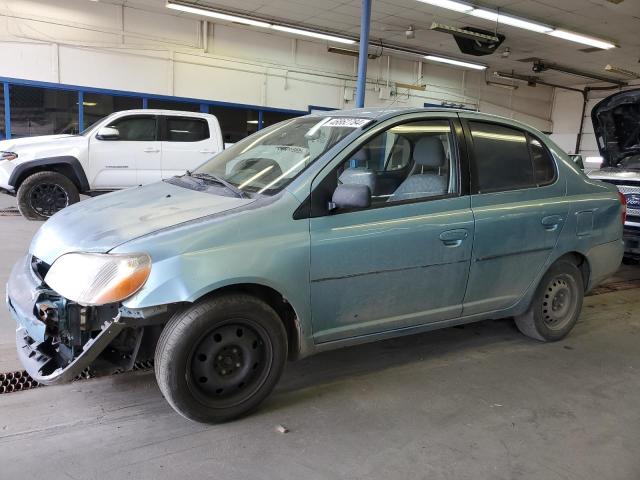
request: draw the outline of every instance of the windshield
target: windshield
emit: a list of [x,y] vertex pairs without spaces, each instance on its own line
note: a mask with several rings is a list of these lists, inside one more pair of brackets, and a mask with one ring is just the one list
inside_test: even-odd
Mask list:
[[198,168],[192,175],[210,176],[226,182],[240,191],[254,193],[271,195],[279,191],[289,183],[302,171],[329,149],[352,132],[370,121],[369,119],[346,117],[322,117],[315,116],[297,118],[280,123],[258,132],[235,144]]

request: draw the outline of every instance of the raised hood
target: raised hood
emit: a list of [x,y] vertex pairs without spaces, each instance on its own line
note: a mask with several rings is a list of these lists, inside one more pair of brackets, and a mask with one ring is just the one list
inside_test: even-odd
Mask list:
[[640,156],[640,88],[616,93],[604,99],[594,106],[591,115],[598,146],[600,153],[604,160],[603,167],[617,167],[622,162],[624,167],[631,168],[640,168],[640,158],[636,159],[628,157]]
[[107,252],[115,247],[140,236],[185,222],[210,215],[216,214],[245,205],[255,200],[223,196],[190,189],[164,182],[141,186],[96,197],[65,208],[47,221],[38,231],[31,244],[30,253],[50,264],[62,254],[72,252]]

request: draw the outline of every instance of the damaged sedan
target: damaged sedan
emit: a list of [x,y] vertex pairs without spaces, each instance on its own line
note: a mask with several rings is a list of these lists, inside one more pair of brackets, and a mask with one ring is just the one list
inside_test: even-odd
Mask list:
[[254,410],[273,390],[287,362],[321,351],[488,319],[512,317],[523,334],[542,342],[563,339],[578,321],[584,294],[616,270],[622,257],[625,207],[615,187],[587,178],[547,136],[517,121],[471,112],[439,109],[362,109],[342,112],[323,112],[289,120],[262,130],[235,144],[192,172],[154,184],[112,193],[70,206],[49,219],[36,234],[27,254],[14,266],[7,288],[7,305],[17,323],[16,338],[20,359],[31,376],[44,385],[70,381],[86,370],[99,374],[130,370],[136,361],[154,359],[156,376],[161,392],[175,411],[192,420],[214,423],[232,419]]

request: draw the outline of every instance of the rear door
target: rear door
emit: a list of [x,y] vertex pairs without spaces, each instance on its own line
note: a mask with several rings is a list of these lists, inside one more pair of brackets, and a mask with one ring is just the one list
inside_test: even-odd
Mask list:
[[158,139],[158,119],[156,115],[150,114],[128,115],[117,118],[103,126],[118,129],[119,135],[115,138],[102,139],[96,134],[90,139],[89,150],[89,182],[92,189],[115,189],[153,182],[161,179],[161,143]]
[[540,140],[528,132],[503,124],[477,120],[470,117],[463,121],[471,163],[471,205],[475,219],[475,235],[468,287],[465,297],[463,314],[468,315],[505,309],[519,300],[540,272],[555,246],[569,210],[564,198],[566,191],[565,181],[558,178],[556,165],[552,155]]
[[162,143],[162,177],[167,178],[182,174],[187,170],[192,170],[215,155],[218,150],[217,141],[211,138],[211,133],[209,124],[205,118],[193,116],[179,116],[162,116],[162,123],[163,138]]

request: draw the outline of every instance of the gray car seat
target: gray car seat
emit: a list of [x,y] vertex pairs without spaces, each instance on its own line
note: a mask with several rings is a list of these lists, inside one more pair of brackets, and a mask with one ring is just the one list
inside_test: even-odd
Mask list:
[[[443,195],[447,193],[447,176],[441,174],[440,170],[447,164],[447,157],[441,140],[436,136],[430,136],[419,139],[414,148],[413,157],[415,164],[415,171],[420,173],[415,173],[406,178],[399,186],[388,201],[397,201],[422,197]],[[425,174],[425,169],[430,170]]]
[[340,175],[338,179],[340,184],[359,184],[368,186],[372,194],[375,192],[376,181],[376,177],[374,172],[365,167],[366,163],[366,156],[362,150],[359,150],[352,158],[350,164],[359,166],[353,166],[344,170]]

